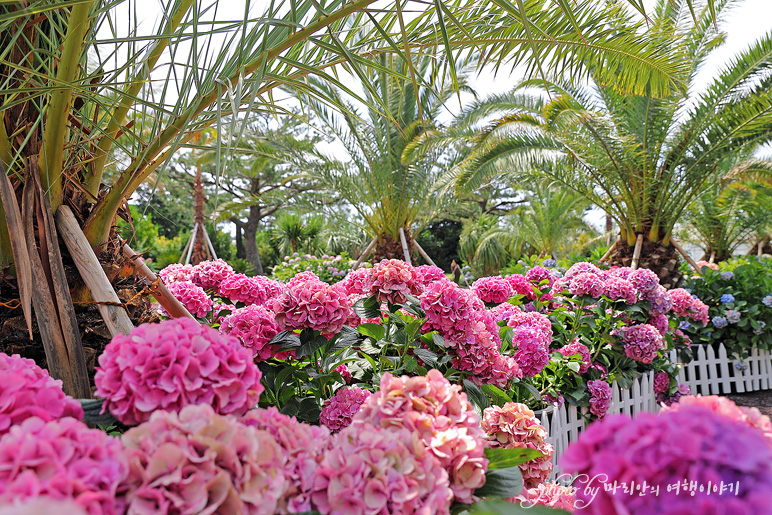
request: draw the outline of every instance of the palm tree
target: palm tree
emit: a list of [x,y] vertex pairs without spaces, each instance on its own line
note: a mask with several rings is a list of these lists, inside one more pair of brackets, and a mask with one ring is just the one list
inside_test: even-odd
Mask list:
[[[704,92],[692,97],[677,92],[660,98],[650,92],[639,95],[623,95],[591,68],[588,86],[558,78],[525,81],[524,87],[542,87],[549,98],[520,90],[472,106],[461,120],[468,124],[495,113],[501,115],[478,135],[471,153],[456,169],[456,187],[464,192],[504,173],[529,174],[547,177],[579,193],[609,214],[620,227],[620,238],[614,245],[611,257],[614,264],[629,265],[638,240],[642,242],[641,265],[657,272],[665,285],[678,281],[677,254],[671,242],[672,229],[690,204],[706,190],[727,179],[736,156],[772,138],[772,96],[768,93],[772,80],[772,32],[741,52],[721,71]],[[702,9],[693,21],[685,1],[660,0],[653,15],[649,46],[663,48],[682,59],[680,51],[686,51],[685,68],[677,80],[691,87],[702,62],[724,41],[724,35],[716,31],[716,24],[734,1],[722,0]],[[465,127],[455,127],[457,134]]]

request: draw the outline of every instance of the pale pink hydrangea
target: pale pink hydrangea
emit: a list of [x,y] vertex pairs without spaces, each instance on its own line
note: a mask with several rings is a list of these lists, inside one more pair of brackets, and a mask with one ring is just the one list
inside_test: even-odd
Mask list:
[[160,270],[158,274],[164,284],[168,286],[170,283],[181,281],[191,281],[193,266],[189,264],[185,265],[177,263],[173,263]]
[[659,284],[659,277],[652,271],[644,268],[640,268],[633,271],[629,274],[628,279],[640,293],[645,293],[654,290]]
[[8,432],[11,427],[19,424],[30,417],[37,417],[45,421],[68,417],[82,419],[84,414],[80,403],[65,394],[62,389],[62,381],[51,378],[47,371],[37,366],[33,360],[21,357],[16,354],[10,356],[0,352],[0,437]]
[[589,295],[596,298],[600,296],[604,293],[604,284],[597,275],[590,273],[580,273],[573,277],[571,280],[568,288],[570,293],[578,296]]
[[139,515],[198,513],[247,513],[257,515],[273,515],[290,483],[284,475],[287,458],[270,433],[241,423],[237,417],[218,415],[209,405],[185,406],[179,413],[156,410],[147,422],[126,432],[122,437],[130,461],[129,488],[127,494],[128,513]]
[[525,488],[533,488],[547,479],[552,471],[552,458],[554,451],[553,446],[546,442],[548,435],[546,430],[534,414],[525,404],[510,402],[501,407],[495,406],[484,409],[481,425],[487,436],[487,442],[488,447],[510,449],[525,448],[538,450],[545,455],[524,463],[519,466],[522,473]]
[[536,293],[532,284],[523,275],[517,274],[513,274],[505,277],[506,281],[509,283],[514,295],[522,295],[531,300],[536,299]]
[[437,281],[443,281],[447,279],[447,277],[442,269],[436,266],[430,265],[422,265],[414,268],[417,276],[417,281],[420,286],[421,291],[428,285]]
[[212,290],[217,291],[219,287],[220,283],[235,273],[231,266],[221,259],[217,259],[212,261],[204,261],[193,267],[191,273],[191,281],[205,290]]
[[314,282],[324,282],[313,272],[309,271],[305,271],[299,273],[294,276],[287,282],[286,286],[292,287],[298,284],[310,281]]
[[611,387],[605,380],[592,380],[587,382],[587,387],[590,394],[590,398],[589,402],[590,406],[590,412],[597,417],[601,419],[605,417],[610,407],[611,399]]
[[656,356],[659,349],[664,347],[664,338],[656,328],[648,324],[639,324],[626,327],[623,330],[623,338],[625,353],[628,357],[645,364],[651,363]]
[[344,387],[337,390],[334,396],[325,402],[320,415],[320,423],[334,433],[338,432],[351,424],[353,418],[372,393],[366,390],[355,387]]
[[412,515],[447,514],[454,495],[449,486],[448,473],[416,433],[403,428],[383,428],[366,423],[350,427],[334,437],[330,450],[326,452],[316,473],[315,488],[312,497],[314,508],[322,514],[342,515],[397,514]]
[[659,372],[655,374],[653,382],[653,390],[655,394],[663,393],[667,393],[670,387],[670,376],[665,372]]
[[544,506],[558,510],[563,510],[570,513],[574,513],[574,505],[575,499],[574,488],[569,486],[565,486],[552,482],[544,482],[533,488],[524,489],[522,493],[513,499],[517,503],[526,508],[534,506]]
[[273,313],[261,306],[253,305],[236,310],[222,321],[219,329],[220,333],[236,337],[243,346],[251,350],[256,362],[264,361],[272,358],[285,359],[290,355],[294,355],[294,351],[279,351],[278,345],[268,345],[269,341],[281,331]]
[[63,501],[73,502],[91,515],[123,515],[124,503],[120,495],[129,471],[128,463],[120,441],[97,429],[90,429],[82,422],[70,417],[44,422],[41,418],[33,417],[13,427],[0,440],[0,506],[41,496]]
[[699,268],[706,267],[707,267],[712,270],[717,271],[719,270],[719,265],[715,263],[711,263],[707,261],[703,260],[701,260],[696,263]]
[[346,364],[342,364],[336,367],[335,367],[334,371],[339,373],[346,384],[350,384],[353,379],[353,377]]
[[296,418],[281,414],[274,406],[266,409],[251,410],[239,421],[245,425],[269,432],[283,452],[286,462],[284,474],[289,483],[287,488],[278,503],[278,513],[302,513],[312,510],[311,498],[318,466],[330,444],[330,433],[325,427],[313,426],[299,422]]
[[585,262],[577,262],[572,265],[566,272],[564,275],[564,278],[569,281],[580,274],[589,273],[593,275],[599,275],[601,271],[597,266],[591,263]]
[[343,289],[348,295],[365,295],[367,290],[367,286],[371,269],[367,268],[358,268],[358,269],[350,271],[344,279],[335,284],[336,286]]
[[47,497],[37,497],[0,507],[0,515],[51,515],[55,514],[76,515],[87,515],[86,511],[74,502],[54,499]]
[[[580,435],[578,441],[569,445],[561,460],[562,470],[579,476],[572,486],[576,487],[577,506],[582,506],[582,512],[591,515],[606,515],[611,513],[652,514],[730,513],[745,514],[768,513],[772,502],[772,450],[758,431],[701,406],[686,406],[674,411],[665,411],[657,415],[643,411],[633,419],[626,415],[614,415],[588,426]],[[650,492],[656,488],[658,495],[625,492],[622,488],[609,490],[597,481],[602,473],[605,484],[647,484]],[[706,486],[705,491],[674,489],[672,485],[685,483]],[[713,485],[725,484],[724,492],[707,491],[708,481]],[[592,477],[593,492],[585,487]],[[732,484],[732,492],[725,488]]]
[[393,304],[401,304],[406,302],[408,295],[414,296],[419,294],[416,270],[411,265],[401,260],[393,259],[380,261],[371,269],[368,279],[366,291],[366,295],[375,295],[380,302],[389,302]]
[[538,312],[519,312],[510,316],[507,322],[507,326],[515,328],[523,326],[529,326],[537,330],[540,336],[540,340],[545,346],[549,346],[552,340],[553,334],[552,325],[548,317]]
[[509,303],[503,303],[493,307],[489,311],[490,314],[496,322],[505,320],[509,320],[511,316],[522,312],[519,307]]
[[397,431],[403,427],[414,433],[439,461],[448,474],[455,501],[470,503],[475,500],[472,492],[484,484],[488,461],[484,454],[484,434],[480,426],[480,421],[459,385],[452,385],[437,369],[431,369],[426,376],[412,377],[395,377],[387,372],[381,378],[380,389],[367,400],[355,417],[350,429],[354,433],[362,427],[370,425]]
[[581,361],[578,372],[580,374],[584,374],[590,368],[591,358],[590,351],[588,347],[578,341],[576,338],[575,340],[557,350],[561,354],[567,357],[577,355],[581,356]]
[[324,333],[333,334],[338,333],[346,323],[351,313],[351,306],[348,296],[341,290],[318,280],[308,279],[295,282],[291,281],[279,296],[269,301],[268,305],[276,315],[277,322],[281,328],[289,330],[310,328]]
[[[169,291],[179,300],[192,315],[202,318],[206,316],[212,309],[213,302],[202,288],[189,281],[172,282],[168,286]],[[163,314],[168,316],[165,310],[161,308]]]
[[133,425],[146,421],[155,410],[179,411],[190,404],[208,404],[221,414],[242,414],[256,405],[264,388],[260,383],[261,374],[252,358],[252,352],[241,345],[236,338],[219,334],[216,330],[188,318],[178,318],[155,324],[144,324],[137,327],[128,335],[116,335],[100,355],[95,380],[98,396],[105,398],[104,408],[125,424]]
[[487,303],[494,303],[499,304],[507,301],[514,293],[508,281],[500,276],[493,276],[489,277],[482,277],[473,282],[471,287],[478,298]]
[[544,340],[543,333],[537,328],[530,325],[523,325],[512,329],[512,345],[516,350],[513,356],[524,376],[532,377],[540,373],[546,366],[549,362],[550,356],[547,345],[544,344]]
[[612,300],[624,300],[626,304],[634,304],[637,300],[637,293],[632,283],[624,279],[611,276],[604,281],[604,288],[603,295],[604,295]]

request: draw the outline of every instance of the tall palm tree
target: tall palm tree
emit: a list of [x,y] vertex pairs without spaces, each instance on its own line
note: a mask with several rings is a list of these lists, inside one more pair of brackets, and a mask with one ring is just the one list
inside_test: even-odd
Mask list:
[[[666,285],[678,281],[677,254],[671,243],[672,230],[688,206],[706,190],[727,179],[727,170],[733,170],[735,156],[772,138],[772,36],[770,32],[733,58],[703,92],[693,97],[679,92],[660,98],[652,94],[624,95],[615,89],[592,67],[589,84],[583,85],[558,77],[525,82],[522,86],[544,88],[545,95],[535,95],[523,89],[471,107],[463,120],[468,123],[496,113],[500,116],[475,139],[473,151],[456,169],[456,185],[462,192],[504,173],[524,174],[535,170],[538,176],[547,177],[578,192],[608,213],[620,227],[620,238],[613,246],[612,263],[629,265],[640,235],[642,242],[641,265],[656,271]],[[705,6],[693,20],[685,1],[660,0],[653,14],[649,45],[678,53],[685,50],[685,69],[677,78],[691,89],[700,66],[726,37],[715,29],[722,16],[735,1],[717,0],[713,10]]]

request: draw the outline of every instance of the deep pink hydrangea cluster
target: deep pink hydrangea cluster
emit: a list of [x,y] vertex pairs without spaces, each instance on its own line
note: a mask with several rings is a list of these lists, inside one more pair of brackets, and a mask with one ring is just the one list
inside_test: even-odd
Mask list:
[[278,502],[277,513],[304,513],[312,510],[311,495],[313,491],[317,468],[330,443],[330,433],[325,427],[313,426],[299,422],[296,418],[281,414],[274,406],[266,409],[250,410],[240,421],[245,425],[269,432],[283,452],[286,463],[284,474],[289,483],[286,490]]
[[424,326],[425,331],[436,330],[445,340],[458,341],[465,341],[467,337],[467,327],[473,320],[477,310],[472,293],[462,289],[450,281],[438,281],[427,286],[419,298],[421,307],[426,312],[426,322]]
[[431,369],[426,376],[412,377],[395,377],[387,372],[381,378],[380,389],[363,404],[350,427],[354,433],[362,427],[370,425],[396,431],[403,427],[415,435],[430,451],[448,473],[450,484],[455,500],[464,503],[474,502],[473,491],[484,484],[488,461],[484,454],[484,434],[480,425],[480,421],[459,385],[452,385],[437,369]]
[[455,349],[456,356],[452,362],[453,366],[459,370],[468,371],[473,373],[471,380],[479,384],[492,384],[499,387],[504,388],[509,381],[514,378],[522,377],[522,373],[515,358],[501,354],[499,339],[490,332],[484,321],[484,315],[478,311],[475,315],[475,321],[468,326],[471,333],[465,342],[457,342],[453,340],[447,340],[446,344],[451,348]]
[[639,292],[643,294],[654,290],[659,284],[659,278],[653,271],[643,268],[639,268],[629,273],[628,279]]
[[545,345],[543,331],[532,325],[522,325],[512,329],[512,345],[516,350],[513,356],[524,376],[533,377],[541,372],[549,362],[550,356],[549,347],[549,340]]
[[46,421],[36,417],[32,417],[13,427],[0,440],[0,505],[41,496],[63,501],[72,501],[89,513],[95,515],[123,515],[124,504],[120,495],[130,469],[121,442],[98,429],[90,429],[82,422],[70,417]]
[[520,274],[513,274],[505,277],[511,288],[514,295],[522,295],[531,300],[536,299],[536,293],[532,284],[526,277]]
[[603,294],[611,300],[624,300],[626,304],[634,304],[637,300],[637,292],[632,283],[622,278],[611,276],[604,281],[603,290]]
[[335,367],[334,371],[339,373],[346,384],[348,384],[354,379],[346,364],[342,364],[336,367]]
[[436,266],[430,265],[421,265],[415,268],[417,282],[420,286],[421,291],[428,285],[437,281],[443,281],[447,279],[447,277],[442,269]]
[[87,515],[85,511],[78,505],[71,501],[59,500],[53,499],[49,497],[37,497],[21,501],[13,504],[0,507],[0,515],[47,515],[59,513],[69,515]]
[[670,311],[673,306],[673,302],[666,288],[658,284],[656,287],[643,294],[642,298],[649,301],[651,304],[650,313],[655,314],[664,314]]
[[575,507],[575,496],[573,487],[565,486],[552,482],[544,482],[533,488],[524,489],[522,493],[513,499],[525,508],[529,508],[533,506],[544,506],[558,510],[563,510],[573,514]]
[[258,275],[251,278],[252,280],[262,292],[263,302],[265,304],[270,300],[280,295],[286,286],[282,283],[265,276]]
[[295,276],[279,296],[269,301],[268,305],[276,315],[277,322],[282,329],[291,330],[308,328],[331,334],[338,333],[351,314],[351,305],[348,297],[342,290],[316,279],[310,278],[295,281],[299,276]]
[[539,266],[535,266],[526,271],[525,277],[528,281],[537,285],[546,280],[548,281],[545,287],[551,287],[554,282],[556,278],[551,274],[549,270],[543,267]]
[[600,296],[604,293],[604,283],[596,274],[590,273],[581,273],[571,278],[568,288],[570,293],[578,296],[589,295],[596,298]]
[[[644,412],[632,419],[625,415],[614,415],[587,427],[576,442],[570,445],[562,457],[561,465],[566,472],[580,474],[575,482],[577,501],[583,513],[602,515],[614,513],[669,514],[696,513],[766,513],[772,505],[772,450],[758,431],[702,406],[688,406],[656,415]],[[597,482],[602,473],[604,484],[646,484],[658,490],[658,495],[642,495],[622,489],[607,489]],[[733,485],[733,490],[718,491],[674,489],[671,485],[684,483],[702,485]],[[585,487],[590,479],[594,479],[592,492]]]
[[236,310],[230,315],[224,318],[219,329],[220,333],[236,337],[243,346],[251,350],[256,361],[260,362],[271,358],[284,359],[290,355],[294,355],[294,351],[280,351],[277,345],[268,345],[269,341],[281,331],[275,319],[275,315],[264,307],[256,305],[250,305]]
[[336,285],[349,295],[366,295],[368,280],[371,269],[365,268],[358,268],[358,269],[350,271],[343,280],[339,281]]
[[699,299],[693,297],[687,290],[680,288],[667,291],[672,301],[672,310],[677,315],[690,318],[695,321],[702,322],[703,326],[707,325],[709,318],[708,313],[709,307]]
[[587,382],[587,387],[590,394],[590,398],[589,402],[590,406],[590,412],[594,415],[601,419],[605,417],[610,407],[611,399],[611,386],[605,381],[600,379],[598,380],[592,380]]
[[525,404],[509,402],[502,407],[494,406],[484,409],[481,426],[487,435],[487,443],[488,447],[509,449],[524,448],[539,450],[544,456],[533,459],[520,465],[525,488],[534,488],[547,479],[552,471],[552,458],[554,451],[552,445],[546,442],[548,435],[546,430],[534,414]]
[[105,398],[104,408],[125,424],[134,425],[146,421],[155,410],[178,412],[190,404],[207,404],[214,407],[217,413],[241,415],[256,405],[264,388],[260,383],[261,374],[252,358],[252,352],[241,345],[236,338],[219,334],[216,330],[188,318],[179,318],[152,324],[142,324],[126,335],[116,335],[100,355],[95,380],[98,396]]
[[497,322],[510,319],[514,315],[522,312],[519,307],[506,302],[493,307],[489,311],[492,318]]
[[441,515],[448,514],[453,495],[449,485],[448,473],[417,434],[405,428],[385,428],[361,423],[356,427],[350,427],[336,436],[334,445],[326,452],[316,473],[315,488],[312,498],[315,509],[323,514],[346,514],[355,515],[378,514],[436,514]]
[[234,274],[223,280],[219,285],[219,295],[233,302],[240,302],[247,305],[258,304],[262,304],[266,301],[265,292],[255,280],[243,274]]
[[204,261],[193,267],[191,271],[191,281],[205,290],[212,290],[217,291],[219,287],[220,283],[235,273],[231,266],[221,259],[217,259],[212,261]]
[[289,484],[284,474],[287,458],[270,433],[241,423],[236,417],[218,415],[208,404],[184,407],[179,413],[156,410],[147,422],[126,432],[122,438],[130,460],[129,488],[127,495],[128,513],[139,515],[152,515],[162,513],[246,513],[260,515],[273,515]]
[[665,372],[659,372],[654,375],[653,384],[653,390],[655,394],[663,393],[667,393],[670,387],[670,376]]
[[[202,288],[189,281],[179,281],[168,284],[168,288],[172,295],[179,300],[192,315],[202,318],[206,316],[212,309],[213,302]],[[164,315],[168,315],[163,308],[161,310]]]
[[80,403],[66,395],[62,389],[62,381],[51,378],[47,371],[37,366],[33,360],[21,357],[16,354],[10,356],[0,352],[0,437],[12,427],[31,417],[37,417],[44,421],[54,420],[66,417],[82,419],[84,414]]
[[167,266],[158,273],[159,276],[164,284],[168,286],[170,283],[181,281],[191,281],[193,266],[189,264],[185,265],[174,263]]
[[485,302],[499,304],[507,301],[514,293],[508,281],[500,276],[491,276],[489,277],[482,277],[474,281],[471,287],[478,298]]
[[514,328],[525,326],[530,326],[537,331],[541,342],[548,347],[551,343],[553,335],[552,326],[548,317],[538,312],[519,312],[511,315],[508,320],[507,325]]
[[353,418],[360,409],[360,408],[371,395],[370,391],[354,387],[343,387],[338,389],[333,397],[327,400],[322,408],[320,416],[320,423],[334,433],[338,432],[351,424]]
[[649,318],[648,324],[656,328],[661,335],[665,336],[670,329],[669,320],[667,316],[663,314],[654,314]]
[[237,308],[233,305],[214,302],[212,307],[213,319],[216,323],[220,324],[225,317],[234,312]]
[[420,294],[416,271],[411,265],[401,260],[393,259],[380,261],[370,270],[366,290],[367,296],[374,295],[380,302],[389,302],[393,304],[401,304],[406,302],[408,295],[414,296]]
[[577,340],[579,339],[576,339],[571,342],[558,349],[558,352],[564,356],[568,357],[578,355],[581,357],[581,361],[578,372],[580,374],[584,374],[589,369],[591,361],[591,356],[589,348]]
[[664,348],[664,339],[661,333],[653,326],[649,324],[639,324],[626,327],[622,329],[623,335],[622,340],[624,344],[625,353],[628,357],[645,364],[651,363],[656,356],[659,349]]

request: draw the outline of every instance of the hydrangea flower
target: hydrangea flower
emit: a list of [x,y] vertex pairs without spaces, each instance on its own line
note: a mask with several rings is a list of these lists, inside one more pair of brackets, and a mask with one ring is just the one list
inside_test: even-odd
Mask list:
[[402,260],[393,259],[381,261],[374,266],[369,274],[366,294],[375,296],[380,301],[395,304],[402,304],[406,302],[408,295],[419,295],[416,270],[410,265]]
[[656,356],[659,349],[664,348],[664,340],[661,334],[654,326],[647,324],[640,324],[627,327],[623,329],[623,338],[625,353],[628,357],[645,364],[651,363]]
[[242,424],[270,433],[280,447],[286,461],[284,474],[289,484],[278,503],[278,513],[302,513],[312,510],[311,498],[318,466],[330,443],[330,435],[327,428],[300,423],[296,418],[281,414],[274,406],[266,409],[251,410],[239,420]]
[[637,293],[635,288],[632,283],[624,279],[612,276],[606,279],[603,284],[603,295],[612,300],[624,300],[626,304],[634,304],[637,300]]
[[192,272],[193,266],[189,264],[185,265],[177,263],[173,263],[160,270],[158,274],[164,284],[168,287],[171,283],[181,281],[190,281],[192,277]]
[[650,301],[651,307],[650,312],[654,314],[664,314],[670,311],[673,306],[673,302],[667,290],[662,285],[658,285],[643,294],[643,299]]
[[647,269],[641,268],[631,272],[628,279],[639,292],[645,293],[654,290],[659,284],[659,277],[652,271]]
[[[582,502],[583,512],[600,515],[611,513],[671,514],[694,513],[697,506],[700,513],[765,513],[772,504],[772,450],[758,431],[701,406],[688,406],[658,415],[642,412],[632,419],[626,415],[614,415],[587,427],[576,442],[570,445],[562,457],[561,465],[566,472],[581,474],[575,483],[577,503]],[[591,493],[586,488],[588,479],[597,477],[603,473],[605,484],[624,483],[646,484],[659,490],[659,495],[626,494],[622,489],[608,490],[596,481],[592,486],[598,488]],[[687,494],[667,486],[685,482],[695,482],[699,485],[739,484],[739,491],[709,492],[696,490]]]
[[511,316],[521,312],[520,308],[512,304],[506,302],[495,306],[490,309],[489,312],[493,319],[497,322],[504,320],[508,320]]
[[772,294],[771,294],[762,298],[762,302],[765,306],[770,307],[772,307]]
[[534,449],[542,452],[544,456],[524,463],[519,466],[522,473],[525,488],[533,488],[547,479],[553,468],[551,459],[554,453],[553,446],[546,442],[548,435],[546,430],[534,414],[525,404],[509,402],[502,407],[494,406],[484,409],[481,425],[487,436],[487,446],[495,448],[504,448],[508,449],[523,448]]
[[547,258],[542,262],[542,266],[548,268],[556,267],[557,266],[557,262],[556,260],[551,258]]
[[467,336],[467,326],[474,320],[474,315],[477,310],[471,292],[462,289],[451,281],[438,281],[427,286],[419,298],[421,307],[426,313],[425,331],[436,330],[445,340],[465,340]]
[[721,273],[721,279],[724,280],[730,280],[734,279],[734,275],[733,272],[726,271]]
[[338,333],[351,314],[351,305],[348,297],[342,290],[318,280],[307,279],[289,283],[280,296],[269,301],[268,305],[276,315],[276,320],[281,328],[289,330],[310,328],[324,333],[333,334]]
[[508,281],[500,276],[492,276],[488,277],[483,277],[476,280],[471,287],[474,292],[483,302],[499,304],[507,301],[514,293]]
[[[180,301],[191,314],[200,318],[204,317],[211,311],[213,303],[202,288],[189,281],[179,281],[171,283],[167,286],[172,295]],[[168,316],[165,310],[161,308],[163,314]]]
[[548,282],[547,286],[551,286],[555,279],[550,272],[550,271],[543,267],[539,266],[535,266],[527,271],[525,275],[526,279],[531,282],[535,284],[539,284],[543,281],[547,280]]
[[240,302],[247,305],[258,304],[263,304],[266,300],[265,292],[258,282],[243,274],[233,274],[219,284],[219,295],[233,302]]
[[578,372],[580,374],[584,374],[589,369],[591,360],[590,349],[576,339],[556,351],[567,357],[576,355],[580,355],[581,361]]
[[713,325],[717,328],[723,328],[727,326],[728,322],[726,318],[721,316],[716,316],[712,318],[712,320]]
[[97,429],[90,429],[82,422],[70,417],[46,421],[36,417],[32,417],[13,427],[0,440],[0,506],[40,496],[63,501],[73,502],[89,514],[100,515],[123,515],[124,504],[119,494],[127,478],[129,466],[120,441]]
[[129,513],[140,515],[183,513],[246,513],[258,515],[273,515],[290,484],[284,474],[287,458],[271,433],[243,424],[235,417],[219,415],[208,404],[184,407],[179,414],[160,410],[153,413],[148,421],[128,431],[121,437],[130,459],[129,489],[126,496]]
[[536,293],[533,286],[523,275],[517,274],[513,274],[505,277],[511,288],[514,295],[522,295],[531,300],[536,299]]
[[537,330],[539,334],[541,342],[548,347],[552,341],[553,333],[551,323],[547,317],[537,312],[518,312],[511,315],[507,322],[507,326],[515,328],[525,326],[529,326]]
[[340,288],[349,295],[365,295],[371,269],[367,268],[358,268],[358,269],[350,271],[345,278],[335,285]]
[[285,285],[280,282],[267,277],[258,275],[250,278],[252,283],[255,284],[262,293],[262,299],[261,303],[266,304],[272,299],[278,297],[283,292]]
[[417,282],[420,286],[421,292],[427,285],[437,281],[443,281],[447,279],[447,277],[442,269],[436,266],[430,265],[422,265],[414,268]]
[[675,392],[672,396],[668,397],[666,392],[657,393],[656,400],[658,404],[667,406],[671,406],[679,402],[682,397],[690,395],[690,387],[685,384],[679,384]]
[[178,318],[155,324],[141,324],[127,335],[116,335],[100,356],[95,378],[97,396],[105,398],[104,408],[126,425],[133,425],[146,421],[155,410],[164,410],[176,412],[191,404],[208,404],[221,414],[242,414],[256,405],[264,388],[260,383],[261,374],[252,358],[252,352],[241,345],[236,338],[220,334],[213,328],[204,326],[189,318]]
[[9,505],[0,508],[0,515],[48,515],[58,513],[62,513],[68,515],[87,515],[85,511],[78,505],[73,502],[53,499],[49,497],[37,497]]
[[732,309],[730,309],[725,311],[725,316],[728,323],[730,323],[734,324],[739,322],[741,318],[741,314],[738,310]]
[[217,259],[212,261],[204,261],[193,267],[191,271],[191,281],[205,290],[212,290],[217,291],[219,287],[220,283],[235,273],[231,266],[221,259]]
[[665,372],[659,372],[655,374],[653,382],[653,390],[655,394],[661,393],[665,393],[669,390],[670,386],[670,379],[669,375]]
[[670,296],[673,306],[672,308],[673,312],[679,316],[689,316],[692,308],[693,296],[685,289],[681,288],[677,288],[668,291],[668,295]]
[[532,377],[540,373],[546,366],[549,362],[550,356],[548,350],[543,341],[543,336],[540,330],[529,325],[526,325],[517,327],[512,330],[512,347],[517,349],[513,356],[524,376]]
[[670,328],[669,324],[669,320],[667,316],[663,314],[656,314],[651,316],[648,323],[657,329],[660,334],[664,336],[668,332]]
[[334,371],[339,373],[344,381],[348,384],[354,379],[346,364],[342,364],[336,367],[335,367]]
[[515,358],[508,356],[503,356],[500,351],[500,341],[488,330],[480,319],[480,313],[476,313],[476,321],[469,326],[470,334],[467,340],[461,342],[450,340],[445,341],[447,346],[455,349],[456,356],[451,363],[456,369],[472,372],[471,380],[478,384],[492,384],[504,389],[510,380],[517,377],[522,377],[522,373]]
[[735,299],[733,295],[728,293],[726,293],[721,295],[720,300],[721,304],[726,304],[735,302]]
[[513,499],[521,505],[526,508],[539,505],[549,507],[558,510],[563,510],[573,514],[574,510],[575,495],[573,487],[565,486],[552,482],[544,482],[533,488],[524,489],[521,494]]
[[594,275],[598,275],[600,273],[600,269],[595,265],[591,263],[587,262],[577,262],[572,265],[566,272],[564,275],[565,279],[570,281],[576,276],[585,273],[589,273]]
[[605,380],[592,380],[587,382],[587,386],[591,397],[589,401],[591,413],[601,419],[605,417],[610,407],[611,399],[611,387]]
[[717,265],[719,264],[707,262],[709,261],[699,260],[701,261],[697,261],[697,265],[700,269],[703,267],[707,267],[712,270],[719,271],[719,266]]
[[354,434],[361,427],[369,425],[397,431],[403,427],[415,434],[438,460],[443,468],[447,471],[455,500],[464,503],[472,503],[475,499],[472,492],[484,484],[488,461],[484,454],[484,434],[480,426],[480,421],[459,385],[452,385],[437,369],[431,369],[426,376],[410,377],[395,377],[387,372],[381,378],[380,389],[367,400],[356,415],[350,429]]
[[51,378],[47,371],[37,366],[33,360],[21,357],[17,354],[10,356],[0,352],[0,413],[0,437],[8,432],[11,427],[18,425],[28,418],[37,417],[45,422],[66,417],[72,417],[79,420],[83,418],[84,414],[80,403],[66,395],[62,389],[62,381]]
[[574,276],[571,280],[569,286],[569,292],[573,295],[581,296],[585,295],[589,295],[596,298],[603,294],[604,290],[604,285],[600,278],[596,275],[591,273],[582,273]]
[[350,427],[335,436],[330,450],[326,452],[316,474],[312,499],[315,509],[323,514],[347,514],[354,515],[377,514],[448,514],[453,495],[449,485],[448,474],[418,435],[404,428],[389,429],[366,424]]
[[359,411],[361,406],[370,396],[372,392],[355,387],[344,387],[337,390],[334,396],[325,402],[320,415],[320,423],[334,433],[339,431],[350,425],[354,416]]
[[286,351],[280,352],[277,345],[268,345],[269,341],[281,331],[275,319],[275,314],[261,306],[251,305],[236,310],[222,320],[219,330],[220,333],[236,337],[243,346],[251,350],[255,359],[259,362],[267,360],[271,358],[284,359],[290,355],[294,355],[294,351]]

